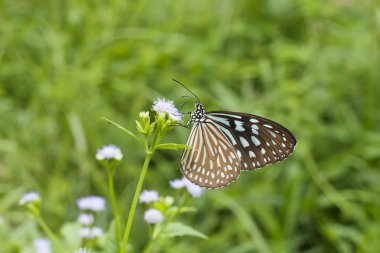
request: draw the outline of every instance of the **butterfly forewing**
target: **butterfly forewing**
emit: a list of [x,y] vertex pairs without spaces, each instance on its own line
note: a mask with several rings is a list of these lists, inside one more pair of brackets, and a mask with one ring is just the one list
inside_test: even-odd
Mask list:
[[217,124],[220,129],[227,137],[236,150],[242,166],[241,167],[242,170],[251,170],[262,167],[268,164],[277,162],[286,159],[292,152],[296,144],[296,139],[288,129],[277,123],[259,116],[243,113],[219,111],[213,111],[205,113],[205,117],[210,119]]
[[241,163],[236,148],[232,145],[227,136],[223,133],[215,122],[209,119],[205,119],[203,122],[194,122],[187,144],[190,148],[184,150],[181,160],[181,169],[183,174],[192,182],[198,185],[209,188],[215,188],[227,185],[229,183],[237,178],[240,173]]

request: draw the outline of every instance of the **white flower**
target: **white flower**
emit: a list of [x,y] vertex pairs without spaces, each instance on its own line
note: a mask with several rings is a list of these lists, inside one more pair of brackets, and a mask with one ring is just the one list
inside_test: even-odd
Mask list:
[[191,182],[185,178],[182,179],[185,180],[186,188],[188,192],[193,196],[191,197],[200,197],[202,194],[204,190],[204,188],[197,185]]
[[184,178],[180,179],[175,179],[169,182],[171,187],[175,189],[178,189],[182,188],[186,186],[186,181],[185,183]]
[[83,225],[90,225],[94,222],[94,218],[92,214],[88,214],[82,213],[78,216],[77,221],[77,222]]
[[83,210],[89,210],[95,212],[103,211],[105,208],[105,199],[101,197],[95,196],[87,196],[89,197],[84,197],[77,200],[77,204],[80,209]]
[[170,100],[162,99],[159,98],[153,102],[152,110],[158,113],[159,114],[163,114],[167,113],[172,120],[176,121],[180,121],[182,116],[182,113],[178,111],[174,104],[174,102]]
[[97,150],[96,157],[96,159],[100,161],[106,159],[114,159],[119,161],[122,159],[123,155],[118,147],[114,145],[106,145],[101,148],[102,149]]
[[91,231],[91,235],[90,233],[91,238],[95,238],[99,237],[103,235],[103,231],[102,228],[98,227],[96,227],[96,226],[92,228]]
[[194,184],[184,177],[180,179],[175,179],[171,181],[170,182],[171,187],[175,189],[179,189],[185,187],[189,193],[190,194],[194,197],[200,197],[204,190],[204,188]]
[[73,253],[96,253],[92,251],[85,248],[81,248],[77,250]]
[[144,215],[144,218],[147,223],[152,224],[156,224],[162,222],[163,218],[164,218],[162,212],[158,210],[153,208],[148,210],[147,210]]
[[90,238],[91,234],[91,228],[87,227],[83,227],[82,229],[81,227],[80,233],[80,237],[83,238]]
[[139,201],[141,203],[146,203],[155,202],[159,201],[159,195],[157,191],[151,190],[145,190],[140,194]]
[[50,253],[52,252],[51,248],[50,241],[46,239],[41,238],[33,241],[33,243],[35,250],[36,253]]
[[83,238],[96,238],[101,236],[102,234],[103,236],[103,230],[99,227],[95,227],[91,228],[87,227],[83,227],[80,231],[80,237]]
[[38,193],[36,192],[30,192],[25,194],[24,194],[20,200],[19,199],[19,204],[21,205],[25,205],[31,202],[33,202],[40,201],[40,197]]

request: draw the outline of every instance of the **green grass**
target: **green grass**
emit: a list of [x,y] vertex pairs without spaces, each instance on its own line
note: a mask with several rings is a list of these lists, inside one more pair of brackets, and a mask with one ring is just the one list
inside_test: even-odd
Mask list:
[[[127,214],[143,158],[143,151],[138,149],[135,141],[101,120],[103,116],[132,128],[139,112],[150,109],[153,99],[161,97],[174,100],[178,107],[188,101],[183,110],[192,110],[192,101],[181,96],[190,94],[170,79],[175,78],[184,83],[196,93],[208,110],[220,109],[258,114],[281,123],[293,131],[299,141],[295,153],[286,161],[255,172],[243,173],[238,181],[223,189],[209,191],[200,199],[192,200],[199,209],[195,214],[186,215],[187,223],[209,236],[209,240],[186,238],[161,241],[155,252],[224,252],[233,253],[256,252],[306,252],[310,253],[341,252],[376,252],[380,247],[380,183],[380,118],[378,97],[380,93],[380,3],[376,1],[308,1],[304,0],[266,1],[164,1],[93,0],[89,1],[50,1],[2,0],[0,5],[0,214],[6,221],[0,225],[0,253],[16,253],[32,245],[32,240],[43,235],[16,202],[28,190],[39,191],[43,199],[42,213],[56,233],[64,222],[75,220],[78,214],[75,199],[91,194],[107,196],[107,175],[94,159],[96,149],[111,142],[122,148],[125,158],[116,175],[116,190],[120,207]],[[145,188],[158,190],[169,195],[174,193],[167,181],[181,176],[179,168],[180,150],[155,154],[145,182]],[[148,230],[142,218],[142,209],[138,209],[131,237],[136,252],[142,249],[148,237]],[[165,139],[169,142],[185,143],[189,130],[178,127]],[[110,210],[100,218],[104,227],[109,224]]]

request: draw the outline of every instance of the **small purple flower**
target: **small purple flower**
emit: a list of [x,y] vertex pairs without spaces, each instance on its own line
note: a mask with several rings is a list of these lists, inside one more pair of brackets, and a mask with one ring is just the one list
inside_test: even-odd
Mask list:
[[81,248],[77,250],[73,253],[96,253],[92,251],[85,248]]
[[204,190],[204,188],[194,184],[184,177],[180,179],[175,179],[171,181],[170,182],[171,187],[175,189],[178,189],[186,187],[187,190],[189,194],[190,194],[194,197],[198,197],[201,196]]
[[144,215],[144,218],[147,223],[152,224],[156,224],[162,222],[164,217],[163,216],[162,212],[156,209],[152,208],[152,209],[147,210]]
[[109,159],[114,159],[119,161],[123,158],[123,154],[122,154],[120,149],[116,146],[111,144],[112,145],[106,145],[101,148],[102,149],[97,150],[96,157],[96,159],[100,161],[106,159],[111,160]]
[[197,185],[191,182],[185,178],[182,179],[185,181],[186,188],[188,192],[193,196],[191,197],[200,197],[202,194],[204,190],[204,188]]
[[151,190],[145,190],[140,194],[139,201],[141,203],[146,203],[155,202],[159,201],[159,195],[157,191]]
[[155,100],[151,109],[159,114],[163,114],[167,113],[169,116],[169,118],[175,121],[180,121],[182,116],[182,113],[178,111],[174,104],[174,102],[170,100],[166,100],[165,98],[161,99],[159,98]]
[[90,233],[91,238],[97,238],[103,235],[103,230],[99,227],[96,226],[91,229],[91,235]]
[[175,179],[169,182],[171,187],[175,189],[179,189],[185,187],[186,185],[184,179],[185,178],[180,178],[182,179]]
[[42,238],[41,238],[34,240],[33,243],[35,250],[35,252],[42,253],[51,253],[52,251],[51,249],[51,245],[49,240]]
[[90,238],[91,236],[91,228],[87,227],[83,227],[80,231],[80,237],[83,238]]
[[31,202],[35,202],[40,201],[40,197],[38,193],[36,192],[29,192],[25,194],[24,194],[20,200],[19,199],[19,204],[21,205],[25,205]]
[[83,210],[89,210],[95,212],[103,211],[105,209],[105,205],[106,203],[104,198],[97,196],[87,196],[89,197],[84,197],[77,200],[77,204],[80,209]]
[[90,225],[94,223],[94,216],[91,214],[82,213],[78,216],[77,221],[78,223],[84,225]]

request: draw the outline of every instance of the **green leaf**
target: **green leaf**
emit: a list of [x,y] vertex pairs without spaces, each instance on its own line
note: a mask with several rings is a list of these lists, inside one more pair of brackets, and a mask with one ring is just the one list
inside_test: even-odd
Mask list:
[[113,253],[117,252],[118,246],[118,245],[115,233],[115,220],[113,220],[110,225],[106,234],[106,236],[101,238],[100,244],[105,250],[106,248],[105,253]]
[[75,249],[80,247],[81,245],[81,241],[82,239],[78,235],[80,234],[81,226],[81,225],[75,222],[70,222],[72,223],[68,223],[64,224],[60,231],[63,238],[64,244],[68,249]]
[[169,224],[165,230],[162,235],[164,237],[168,237],[187,236],[192,236],[204,239],[208,239],[208,237],[202,233],[194,229],[193,228],[182,223],[177,222],[173,222]]
[[169,149],[176,150],[181,149],[190,148],[192,147],[183,144],[169,143],[162,143],[164,144],[160,144],[156,146],[156,149]]
[[138,137],[133,133],[127,129],[120,125],[104,117],[102,117],[103,120],[112,125],[120,129],[125,132],[125,133],[129,135],[139,142],[144,146],[144,141]]

